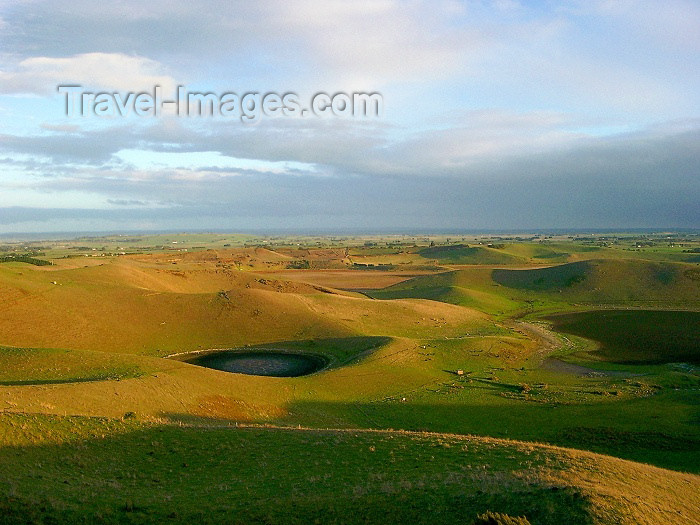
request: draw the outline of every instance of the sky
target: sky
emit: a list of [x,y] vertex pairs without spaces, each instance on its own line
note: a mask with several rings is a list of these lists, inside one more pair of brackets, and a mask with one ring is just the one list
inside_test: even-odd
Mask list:
[[[700,0],[588,0],[563,2],[502,0],[185,1],[0,0],[0,232],[63,232],[159,230],[328,230],[468,230],[700,228]],[[66,115],[66,97],[56,89],[62,85],[79,85],[84,92],[126,95],[160,88],[165,98],[177,98],[177,85],[190,92],[295,94],[304,108],[316,93],[381,93],[382,113],[376,117],[265,114],[251,123],[235,116],[184,116],[164,109],[160,115]]]

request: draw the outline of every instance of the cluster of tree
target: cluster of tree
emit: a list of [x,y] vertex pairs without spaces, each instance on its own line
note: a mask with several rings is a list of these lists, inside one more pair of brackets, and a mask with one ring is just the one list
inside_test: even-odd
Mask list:
[[288,269],[309,269],[310,265],[309,261],[304,259],[305,260],[295,260],[288,263],[286,267]]
[[0,263],[9,262],[21,262],[38,266],[52,265],[52,262],[50,261],[35,258],[29,255],[5,255],[0,257]]
[[381,270],[386,271],[395,269],[395,266],[391,264],[377,264],[353,263],[352,266],[353,269],[362,269],[377,270]]

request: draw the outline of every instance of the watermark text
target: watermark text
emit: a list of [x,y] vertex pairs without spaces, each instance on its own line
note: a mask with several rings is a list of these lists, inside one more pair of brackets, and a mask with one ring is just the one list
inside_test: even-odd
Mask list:
[[70,117],[94,116],[99,117],[159,117],[163,115],[171,115],[187,117],[217,117],[237,119],[244,123],[255,123],[266,117],[293,117],[378,118],[383,115],[384,103],[381,93],[334,93],[318,92],[311,97],[307,105],[303,104],[298,94],[290,91],[282,94],[274,93],[246,92],[240,95],[234,92],[224,92],[220,93],[189,91],[183,86],[178,86],[172,96],[164,99],[162,87],[157,85],[150,90],[138,92],[87,91],[80,85],[57,85],[57,92],[63,96],[65,114]]

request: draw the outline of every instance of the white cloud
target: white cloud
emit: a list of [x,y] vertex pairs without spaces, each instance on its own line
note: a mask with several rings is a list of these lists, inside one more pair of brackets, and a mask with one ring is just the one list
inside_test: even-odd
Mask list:
[[[381,121],[301,119],[263,120],[253,127],[219,119],[134,119],[122,121],[54,117],[62,107],[52,99],[5,97],[0,150],[11,157],[0,180],[27,182],[22,191],[67,196],[86,209],[96,202],[172,202],[183,207],[195,203],[205,216],[212,202],[224,211],[232,199],[253,218],[261,209],[271,216],[312,210],[332,217],[336,206],[352,217],[399,217],[402,208],[439,217],[444,207],[458,217],[469,198],[475,215],[496,219],[528,196],[563,195],[578,186],[585,205],[614,207],[626,188],[652,187],[659,197],[647,202],[661,206],[672,195],[697,196],[697,150],[698,80],[698,2],[671,0],[663,5],[643,0],[549,2],[420,0],[235,1],[131,0],[107,4],[91,0],[4,2],[0,0],[3,48],[0,58],[0,94],[55,94],[57,83],[78,83],[103,90],[134,91],[162,84],[165,92],[180,78],[193,90],[298,91],[304,101],[308,91],[378,90],[383,94],[387,111]],[[610,130],[638,131],[658,122],[672,122],[638,140],[611,136]],[[614,177],[617,194],[599,195],[608,177]],[[14,196],[0,203],[33,205]],[[528,182],[538,179],[539,193],[527,189]],[[499,204],[501,191],[511,196],[507,204]],[[546,181],[557,185],[556,193],[548,193]],[[697,220],[690,206],[686,224]],[[312,171],[300,169],[293,162],[312,166]],[[382,201],[398,203],[392,211]],[[659,215],[648,223],[665,223]],[[625,211],[634,212],[634,199]]]
[[477,57],[485,48],[493,45],[493,40],[475,27],[451,23],[457,18],[465,16],[466,10],[463,4],[449,0],[430,2],[402,2],[395,0],[345,2],[337,0],[322,2],[283,2],[272,13],[271,21],[280,30],[273,32],[302,42],[311,58],[325,75],[331,74],[340,82],[350,86],[378,86],[389,82],[418,81],[433,81],[456,76],[468,69],[472,58]]
[[144,2],[128,0],[112,5],[83,0],[75,0],[70,10],[54,2],[30,3],[17,8],[9,15],[15,27],[7,36],[7,51],[24,57],[39,53],[63,55],[90,52],[112,53],[127,50],[166,61],[176,56],[180,66],[197,68],[199,63],[191,57],[204,57],[207,64],[222,58],[226,60],[260,62],[274,70],[282,68],[290,75],[299,74],[298,80],[311,77],[348,88],[358,85],[374,87],[391,82],[434,80],[438,77],[453,77],[471,66],[471,58],[476,58],[498,39],[480,30],[475,22],[481,15],[475,5],[472,13],[460,2],[453,0],[413,1],[385,0],[362,0],[350,2],[339,0],[316,1],[310,0],[266,2],[228,1],[191,2],[161,1]]
[[622,25],[629,31],[638,35],[643,38],[650,38],[657,45],[675,49],[700,51],[700,6],[696,1],[680,0],[667,0],[661,3],[655,0],[599,0],[588,4],[588,8],[593,9],[601,15],[612,18]]
[[[393,100],[410,98],[412,103],[431,95],[481,89],[499,102],[488,106],[524,109],[577,107],[573,110],[616,112],[624,117],[651,114],[643,123],[677,117],[696,105],[694,74],[697,67],[700,15],[697,2],[670,0],[660,7],[656,1],[578,1],[564,5],[521,3],[510,0],[487,2],[461,2],[450,0],[267,1],[261,2],[211,0],[207,2],[125,0],[114,5],[77,0],[70,3],[41,1],[17,4],[3,15],[8,26],[2,40],[6,52],[18,57],[45,56],[107,55],[149,57],[171,67],[174,76],[186,76],[211,89],[365,90],[381,90]],[[17,72],[6,72],[2,83],[27,88]],[[151,71],[149,63],[135,68],[142,74],[161,76],[164,70]]]
[[173,90],[177,82],[165,72],[166,68],[156,61],[140,56],[131,56],[119,53],[86,53],[65,58],[37,57],[28,58],[21,61],[11,70],[0,71],[0,93],[11,94],[33,94],[44,95],[56,92],[57,84],[78,84],[91,88],[122,91],[152,90],[154,85],[161,85],[166,90]]

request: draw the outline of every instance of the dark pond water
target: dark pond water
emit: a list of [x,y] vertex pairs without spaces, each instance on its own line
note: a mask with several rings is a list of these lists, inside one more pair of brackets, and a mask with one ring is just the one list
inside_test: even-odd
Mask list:
[[230,372],[252,375],[282,377],[294,377],[306,375],[319,371],[328,364],[326,360],[319,356],[278,352],[252,351],[248,352],[232,351],[224,351],[193,357],[185,361],[200,366]]

